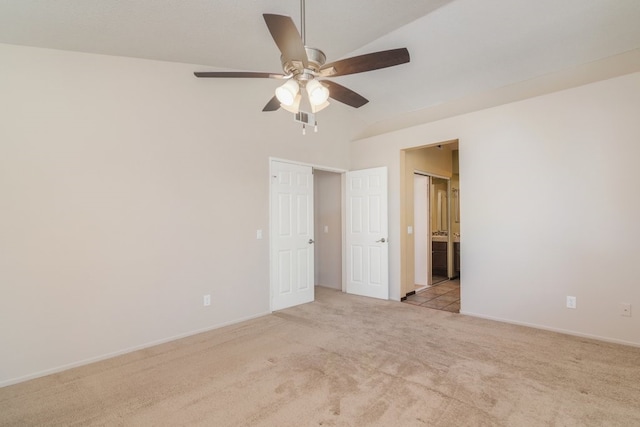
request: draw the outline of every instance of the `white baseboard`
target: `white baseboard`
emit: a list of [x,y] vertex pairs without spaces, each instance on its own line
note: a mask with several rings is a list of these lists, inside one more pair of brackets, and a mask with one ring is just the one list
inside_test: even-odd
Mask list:
[[184,338],[213,330],[239,323],[261,317],[272,313],[270,312],[265,312],[204,328],[150,342],[101,355],[40,371],[19,377],[6,380],[0,382],[0,388],[16,384],[41,377],[65,371],[73,368],[82,366],[108,359],[114,357],[140,350]]
[[585,338],[593,339],[606,342],[636,347],[640,347],[640,342],[634,342],[608,337],[583,333],[575,331],[535,324],[533,323],[523,322],[480,314],[466,311],[460,311],[460,314],[490,320],[527,327],[570,335]]

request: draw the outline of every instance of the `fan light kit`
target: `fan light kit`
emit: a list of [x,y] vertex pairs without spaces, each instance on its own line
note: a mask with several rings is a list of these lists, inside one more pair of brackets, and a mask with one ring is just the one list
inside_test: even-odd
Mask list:
[[[194,76],[202,78],[269,78],[287,80],[275,90],[275,95],[265,106],[262,111],[275,111],[281,108],[294,114],[294,120],[303,123],[303,135],[307,125],[313,125],[317,132],[317,124],[315,114],[328,106],[330,98],[355,108],[365,105],[368,100],[352,90],[330,80],[318,80],[322,78],[329,78],[381,69],[410,62],[409,50],[403,48],[381,51],[345,59],[326,64],[326,56],[321,50],[305,46],[305,0],[301,0],[301,35],[290,16],[270,14],[263,14],[266,25],[280,52],[283,73],[253,72],[195,72]],[[305,108],[310,108],[310,113],[302,110],[301,105]]]
[[276,89],[275,94],[277,98],[283,105],[288,106],[292,106],[297,98],[299,91],[299,87],[296,81],[292,80],[289,80],[281,86]]

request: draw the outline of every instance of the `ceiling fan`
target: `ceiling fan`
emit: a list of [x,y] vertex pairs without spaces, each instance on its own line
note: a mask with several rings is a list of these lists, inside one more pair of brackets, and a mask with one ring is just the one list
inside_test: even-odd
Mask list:
[[[273,97],[265,106],[262,111],[277,111],[280,107],[295,114],[299,114],[301,101],[309,104],[314,114],[329,105],[328,97],[355,108],[365,105],[369,101],[359,94],[339,84],[325,78],[335,77],[364,72],[399,65],[411,61],[407,48],[402,48],[376,52],[340,60],[326,64],[326,56],[322,51],[305,45],[305,1],[301,0],[301,35],[290,16],[271,14],[262,14],[269,31],[281,53],[282,73],[229,71],[217,72],[194,72],[195,76],[201,78],[269,78],[287,80],[284,84],[277,88]],[[306,91],[306,96],[301,95]]]

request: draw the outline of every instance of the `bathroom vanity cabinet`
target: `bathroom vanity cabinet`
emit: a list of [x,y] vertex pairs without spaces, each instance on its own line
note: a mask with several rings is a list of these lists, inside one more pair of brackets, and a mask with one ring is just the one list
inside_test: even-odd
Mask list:
[[448,261],[447,263],[448,255],[447,242],[432,241],[432,274],[434,275],[448,277]]

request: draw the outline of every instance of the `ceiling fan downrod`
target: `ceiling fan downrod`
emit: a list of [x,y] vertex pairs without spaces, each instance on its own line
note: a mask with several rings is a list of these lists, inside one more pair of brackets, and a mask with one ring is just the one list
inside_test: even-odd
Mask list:
[[306,31],[305,26],[306,28],[305,21],[305,0],[301,0],[301,28],[301,36],[303,45],[306,47]]

